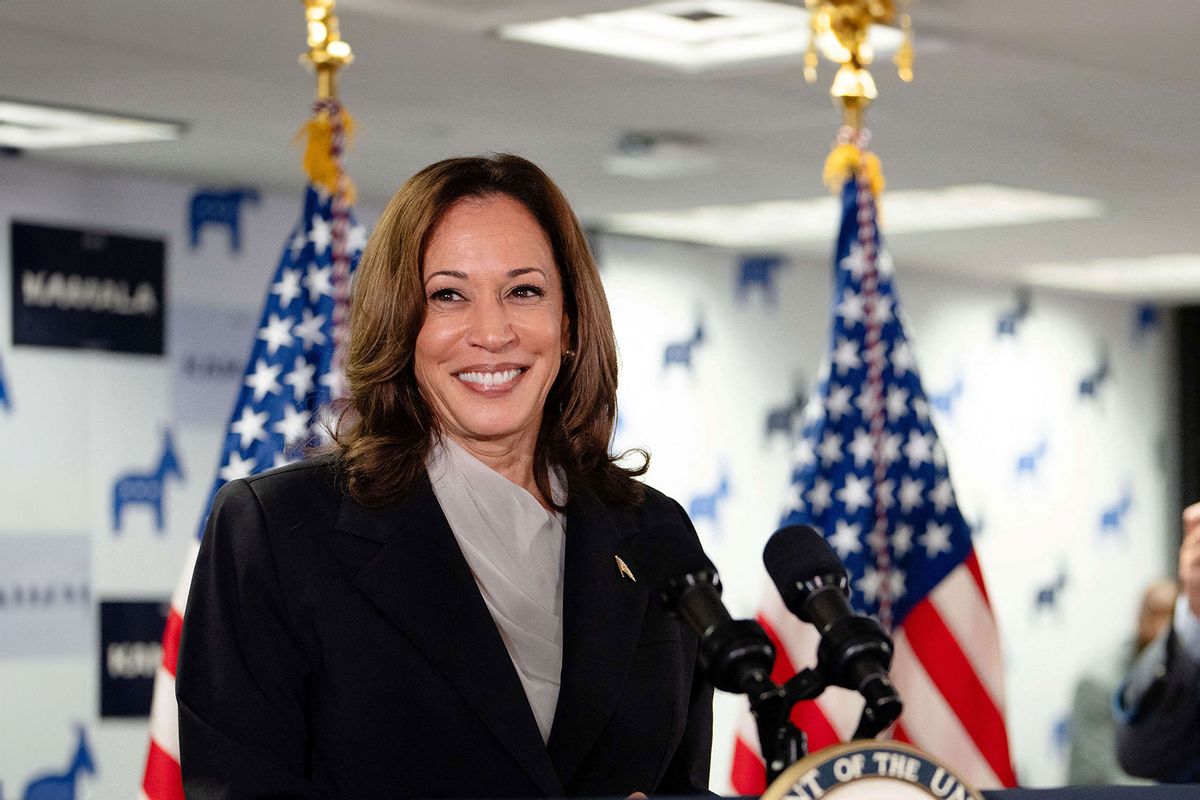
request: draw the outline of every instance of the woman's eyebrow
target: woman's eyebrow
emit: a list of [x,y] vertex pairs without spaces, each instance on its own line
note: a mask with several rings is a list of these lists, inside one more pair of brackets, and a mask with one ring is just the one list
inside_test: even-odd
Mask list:
[[439,276],[446,276],[458,279],[465,280],[467,276],[466,272],[451,270],[440,270],[430,274],[426,277],[424,282],[427,283],[433,278]]
[[[457,270],[439,270],[428,275],[425,279],[426,284],[435,277],[444,276],[462,280],[467,280],[469,276],[465,272]],[[539,268],[527,267],[529,268],[518,268],[511,270],[507,273],[507,277],[514,278],[531,273],[535,273],[540,275],[545,279],[547,276],[546,272]]]

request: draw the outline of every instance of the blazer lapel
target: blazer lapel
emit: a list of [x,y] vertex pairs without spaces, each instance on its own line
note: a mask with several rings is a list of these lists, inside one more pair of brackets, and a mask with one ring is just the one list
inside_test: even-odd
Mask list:
[[510,657],[425,474],[410,496],[396,507],[374,511],[345,499],[338,521],[338,529],[384,543],[383,549],[355,575],[355,583],[452,683],[485,724],[548,796],[561,796],[563,791]]
[[564,647],[560,695],[547,747],[563,785],[567,785],[614,712],[637,646],[648,597],[646,586],[621,576],[615,556],[628,560],[620,540],[632,530],[619,531],[614,517],[590,491],[573,492],[567,510],[565,567],[564,572]]

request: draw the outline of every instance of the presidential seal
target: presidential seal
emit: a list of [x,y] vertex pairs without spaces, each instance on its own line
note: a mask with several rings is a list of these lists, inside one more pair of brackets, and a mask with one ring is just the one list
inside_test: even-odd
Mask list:
[[909,745],[888,741],[864,740],[828,747],[806,757],[785,770],[768,788],[761,800],[816,800],[827,797],[831,800],[874,800],[881,798],[893,800],[983,800],[982,796],[948,767],[927,754]]

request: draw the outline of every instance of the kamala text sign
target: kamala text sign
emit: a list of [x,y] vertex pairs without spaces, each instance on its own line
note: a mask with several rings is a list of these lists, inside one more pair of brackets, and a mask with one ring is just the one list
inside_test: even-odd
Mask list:
[[100,604],[100,641],[99,660],[101,717],[143,717],[149,714],[156,671],[162,662],[162,634],[165,627],[169,605],[167,601],[117,600],[103,600]]
[[12,304],[13,344],[98,349],[135,353],[163,354],[165,241],[102,232],[48,226],[14,221],[11,226]]

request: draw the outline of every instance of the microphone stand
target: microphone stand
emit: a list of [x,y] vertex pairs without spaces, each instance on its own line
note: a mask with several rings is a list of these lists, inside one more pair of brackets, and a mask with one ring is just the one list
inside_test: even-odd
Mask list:
[[[798,702],[818,698],[829,685],[817,669],[806,668],[780,686],[767,676],[757,672],[747,677],[743,689],[749,699],[751,710],[755,718],[761,751],[765,765],[767,786],[771,785],[789,766],[807,755],[807,736],[790,719],[793,708]],[[902,706],[896,695],[864,692],[865,704],[853,739],[873,738],[893,723],[902,712]]]
[[761,752],[765,765],[767,786],[771,785],[784,770],[807,754],[807,736],[789,719],[793,708],[798,701],[816,698],[827,687],[815,670],[806,669],[792,677],[782,688],[767,677],[746,688],[751,710],[755,718]]

